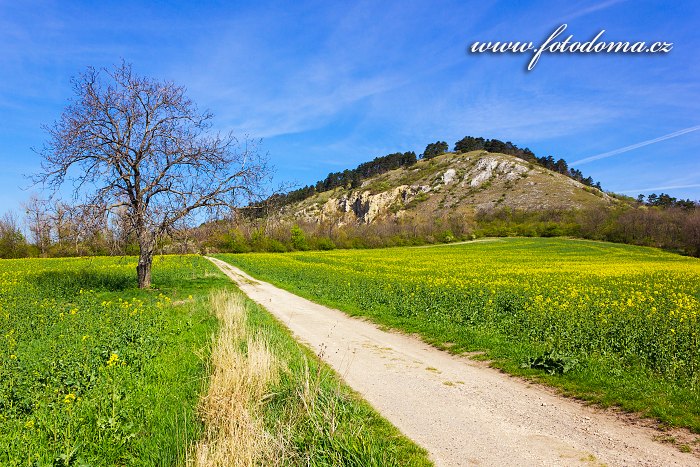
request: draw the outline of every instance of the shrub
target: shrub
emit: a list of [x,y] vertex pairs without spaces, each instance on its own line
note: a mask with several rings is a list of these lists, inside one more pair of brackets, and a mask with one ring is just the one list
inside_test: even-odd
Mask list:
[[309,250],[309,245],[303,230],[297,225],[294,225],[291,230],[291,240],[292,248],[296,250],[305,251]]

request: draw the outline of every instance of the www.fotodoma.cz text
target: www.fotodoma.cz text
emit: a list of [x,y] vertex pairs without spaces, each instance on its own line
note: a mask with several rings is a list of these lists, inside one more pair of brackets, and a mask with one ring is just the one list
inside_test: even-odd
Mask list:
[[536,47],[533,42],[475,42],[467,49],[471,53],[527,53],[532,52],[532,57],[527,67],[528,72],[532,70],[544,53],[640,53],[653,54],[670,52],[673,47],[673,43],[667,42],[654,42],[649,45],[643,41],[632,42],[624,41],[618,41],[606,42],[601,39],[606,30],[602,30],[590,40],[584,42],[574,41],[572,34],[562,40],[557,40],[567,28],[567,24],[562,24],[540,45]]

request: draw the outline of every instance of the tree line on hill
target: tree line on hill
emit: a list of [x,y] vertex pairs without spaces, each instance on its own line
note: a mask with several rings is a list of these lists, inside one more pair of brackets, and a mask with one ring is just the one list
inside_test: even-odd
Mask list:
[[[533,164],[537,164],[545,168],[569,177],[585,185],[602,190],[600,183],[595,181],[590,177],[584,177],[581,171],[568,166],[568,163],[562,158],[556,160],[550,155],[548,156],[538,157],[528,148],[521,148],[510,142],[505,142],[495,139],[485,139],[481,137],[466,136],[455,143],[454,152],[461,153],[482,150],[492,153],[500,153],[514,156]],[[448,148],[447,144],[443,141],[438,141],[427,146],[423,154],[423,158],[428,159],[447,152]]]
[[402,167],[410,166],[416,163],[418,158],[413,151],[403,153],[399,152],[377,157],[371,161],[360,164],[354,169],[347,169],[341,172],[333,172],[328,174],[325,179],[311,185],[282,194],[273,195],[265,202],[274,206],[282,206],[301,201],[317,193],[331,190],[338,187],[358,188],[363,180]]
[[697,203],[689,199],[678,199],[667,194],[662,193],[658,195],[652,193],[646,197],[641,193],[637,198],[637,203],[644,204],[647,206],[652,206],[670,208],[674,207],[684,209],[690,210],[696,207]]
[[[340,187],[351,189],[361,186],[362,181],[371,177],[402,167],[408,167],[413,165],[419,160],[428,160],[448,152],[450,147],[443,141],[438,141],[427,145],[423,153],[418,156],[412,151],[402,153],[398,152],[378,157],[370,161],[362,163],[355,168],[342,171],[329,173],[326,178],[310,185],[281,194],[275,194],[262,203],[251,206],[251,211],[257,215],[264,215],[268,212],[262,208],[266,206],[274,206],[279,207],[299,202],[316,194]],[[481,137],[466,136],[455,143],[453,151],[457,153],[463,153],[480,150],[492,153],[499,153],[511,155],[569,177],[585,185],[602,190],[600,183],[595,181],[590,177],[584,177],[581,171],[568,166],[567,162],[561,158],[556,160],[551,156],[538,157],[528,148],[521,148],[510,142],[504,142],[497,139],[485,139]]]
[[571,237],[662,248],[673,252],[700,257],[700,205],[648,205],[629,198],[626,203],[605,209],[525,211],[503,208],[469,214],[456,214],[441,218],[429,212],[407,211],[400,217],[388,217],[369,224],[349,224],[339,225],[331,220],[320,222],[304,222],[270,216],[258,218],[244,217],[234,224],[225,222],[209,224],[197,235],[203,240],[202,247],[208,251],[245,252],[278,252],[312,250],[325,250],[337,248],[374,248],[396,246],[410,246],[468,240],[484,237],[506,237],[513,236],[536,237]]

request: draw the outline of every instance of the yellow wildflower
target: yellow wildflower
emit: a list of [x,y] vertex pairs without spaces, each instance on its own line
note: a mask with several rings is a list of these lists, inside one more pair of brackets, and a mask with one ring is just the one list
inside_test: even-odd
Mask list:
[[109,368],[110,367],[117,365],[119,362],[119,357],[117,354],[113,353],[112,353],[106,364]]

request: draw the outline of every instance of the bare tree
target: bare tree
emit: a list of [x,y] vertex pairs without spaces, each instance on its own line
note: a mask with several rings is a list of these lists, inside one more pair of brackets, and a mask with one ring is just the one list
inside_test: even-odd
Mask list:
[[130,240],[130,229],[128,220],[125,214],[126,209],[122,207],[111,212],[109,218],[104,218],[104,224],[103,228],[104,236],[104,243],[109,255],[122,255],[126,253],[127,247]]
[[212,132],[212,113],[199,111],[194,103],[186,97],[184,87],[135,75],[130,65],[123,63],[110,70],[90,68],[73,81],[75,96],[58,121],[45,128],[50,137],[40,152],[43,157],[42,171],[35,180],[55,190],[68,181],[72,182],[76,199],[89,206],[104,206],[104,211],[113,212],[121,207],[139,244],[138,284],[142,289],[150,286],[152,261],[157,240],[168,233],[175,224],[189,218],[200,209],[233,208],[241,198],[255,199],[268,171],[264,158],[260,156],[255,143],[247,139],[240,141],[231,134]]
[[53,206],[51,214],[51,219],[55,236],[56,243],[61,246],[70,245],[76,235],[73,234],[74,231],[70,217],[70,208],[65,202],[57,201]]
[[36,246],[39,250],[41,256],[46,256],[48,249],[51,244],[51,232],[52,222],[49,210],[49,202],[34,195],[33,194],[25,205],[26,219],[27,225],[33,241]]
[[106,205],[84,204],[70,205],[59,201],[54,204],[51,216],[51,221],[55,231],[57,244],[64,254],[72,254],[77,255],[99,250],[99,243],[103,243],[101,237],[107,232],[106,211]]

